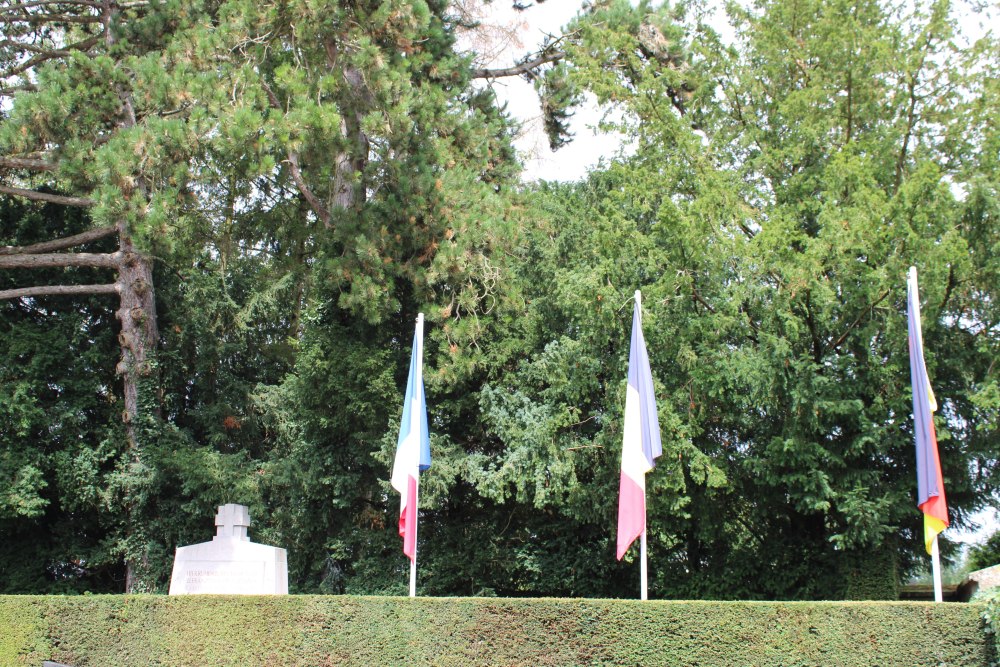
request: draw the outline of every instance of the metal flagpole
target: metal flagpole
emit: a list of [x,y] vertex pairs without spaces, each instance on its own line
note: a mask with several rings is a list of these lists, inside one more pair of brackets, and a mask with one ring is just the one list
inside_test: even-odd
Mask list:
[[932,561],[932,571],[934,591],[935,602],[943,602],[942,582],[938,538],[936,534],[932,543],[932,551],[931,555]]
[[[414,500],[414,523],[413,527],[414,543],[414,553],[411,561],[409,589],[409,597],[414,598],[416,593],[417,553],[418,549],[417,530],[419,522],[419,487],[420,471],[418,465],[416,473],[416,479]],[[423,345],[423,313],[419,313],[417,319],[417,362],[419,371],[416,375],[417,381],[415,391],[421,392],[420,402],[423,403],[422,359]],[[418,424],[422,423],[418,411],[413,411],[410,418]],[[423,435],[419,433],[422,424],[418,428],[418,450],[420,439]]]

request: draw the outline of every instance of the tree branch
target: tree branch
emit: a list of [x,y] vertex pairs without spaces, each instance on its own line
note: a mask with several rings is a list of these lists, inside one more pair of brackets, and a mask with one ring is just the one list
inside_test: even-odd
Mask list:
[[492,69],[484,68],[474,69],[472,72],[472,78],[490,78],[490,79],[522,75],[544,64],[561,60],[567,55],[564,51],[551,51],[553,52],[544,53],[531,60],[523,62],[508,68]]
[[9,157],[0,156],[0,168],[17,169],[23,169],[35,171],[53,171],[57,168],[55,164],[43,160],[27,158]]
[[[287,160],[293,180],[298,190],[306,200],[315,214],[327,228],[331,227],[331,216],[329,211],[307,184],[300,169],[298,153],[290,149],[287,152]],[[283,110],[278,98],[267,82],[262,80],[261,85],[267,95],[270,106],[277,110]]]
[[114,226],[109,226],[93,229],[76,235],[25,246],[0,246],[0,255],[31,255],[65,249],[86,243],[115,234],[118,229]]
[[33,47],[22,46],[27,50],[34,52],[38,54],[10,70],[2,73],[3,77],[11,77],[22,73],[38,65],[54,58],[70,56],[75,52],[85,51],[95,45],[103,34],[103,32],[95,36],[74,44],[68,45],[62,49],[44,50]]
[[954,266],[950,266],[949,269],[948,281],[946,287],[945,293],[938,309],[939,313],[944,311],[954,289],[958,285],[955,275]]
[[692,275],[691,290],[692,296],[692,300],[700,304],[710,312],[714,314],[716,312],[714,308],[701,296],[696,287],[693,276]]
[[4,21],[10,22],[38,24],[43,23],[65,23],[92,24],[101,22],[101,18],[96,16],[57,14],[39,14],[27,13],[19,15],[0,15]]
[[860,324],[864,317],[866,312],[869,312],[885,299],[890,294],[890,290],[886,290],[878,299],[865,308],[836,341],[832,345],[830,349],[835,350],[845,341],[850,332]]
[[7,290],[0,290],[0,300],[7,300],[25,297],[30,297],[56,295],[80,295],[103,294],[117,294],[121,287],[117,284],[74,285],[35,286],[31,287]]
[[813,350],[813,357],[814,361],[817,365],[821,364],[824,351],[819,335],[811,307],[811,291],[807,289],[804,296],[804,309],[807,325],[810,332]]
[[897,159],[893,193],[898,192],[902,178],[910,140],[913,136],[917,121],[916,112],[916,107],[919,100],[916,90],[919,83],[919,77],[924,68],[929,51],[935,38],[933,30],[933,18],[923,33],[923,43],[921,47],[920,56],[915,68],[911,73],[907,85],[908,104],[906,118],[906,127],[902,145]]
[[320,200],[315,195],[309,187],[301,173],[298,161],[298,154],[294,151],[288,150],[288,160],[292,177],[297,187],[307,201],[314,212],[328,229],[331,225],[331,216],[329,212]]
[[8,6],[7,11],[21,11],[34,8],[55,5],[75,5],[91,7],[101,7],[103,3],[98,0],[35,0]]
[[113,253],[62,253],[40,254],[22,254],[0,255],[0,269],[11,268],[50,268],[75,267],[118,268],[123,258],[121,251]]
[[5,88],[0,88],[0,96],[7,96],[13,93],[24,91],[25,92],[34,92],[39,89],[33,84],[22,84]]
[[86,198],[65,196],[46,193],[31,190],[0,185],[0,194],[4,194],[23,197],[35,201],[40,201],[62,205],[82,207],[89,207],[95,204],[94,200]]

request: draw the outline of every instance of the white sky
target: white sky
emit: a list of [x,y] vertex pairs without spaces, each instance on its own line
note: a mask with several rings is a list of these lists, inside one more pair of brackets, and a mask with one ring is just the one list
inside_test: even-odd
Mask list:
[[[603,157],[612,157],[618,150],[622,141],[618,137],[596,133],[592,128],[596,126],[601,116],[595,104],[588,104],[577,110],[569,123],[575,138],[556,152],[550,150],[542,126],[540,104],[533,86],[521,77],[505,77],[491,82],[499,98],[508,103],[508,111],[525,125],[521,135],[514,143],[525,164],[524,181],[571,181],[580,179]],[[488,22],[511,28],[516,31],[518,43],[512,43],[489,62],[483,62],[482,66],[496,68],[511,66],[517,58],[537,49],[547,35],[559,35],[563,27],[580,11],[583,2],[575,0],[549,0],[520,12],[514,10],[508,0],[495,0],[489,7]]]

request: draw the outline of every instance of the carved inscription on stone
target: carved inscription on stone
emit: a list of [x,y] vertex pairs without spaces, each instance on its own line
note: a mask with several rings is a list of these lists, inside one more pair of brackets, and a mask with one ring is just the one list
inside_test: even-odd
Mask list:
[[265,562],[228,562],[206,561],[190,561],[185,564],[181,575],[184,579],[186,592],[190,594],[208,593],[225,594],[240,594],[250,590],[258,590],[264,586]]

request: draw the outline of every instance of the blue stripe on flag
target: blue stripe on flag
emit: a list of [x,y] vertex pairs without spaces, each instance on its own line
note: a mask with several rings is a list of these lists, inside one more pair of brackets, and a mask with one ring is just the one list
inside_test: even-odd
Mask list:
[[630,348],[628,384],[635,389],[639,397],[640,407],[641,440],[642,450],[650,469],[656,465],[654,459],[662,455],[662,448],[655,401],[655,394],[647,352],[641,325],[640,303],[637,299],[634,308],[631,343]]
[[428,424],[423,381],[421,376],[417,381],[417,376],[419,365],[419,350],[420,342],[414,337],[411,354],[411,358],[399,434],[397,442],[397,452],[401,448],[406,440],[410,435],[412,420],[412,412],[415,408],[419,412],[421,434],[419,434],[419,470],[423,471],[430,467],[431,461]]

